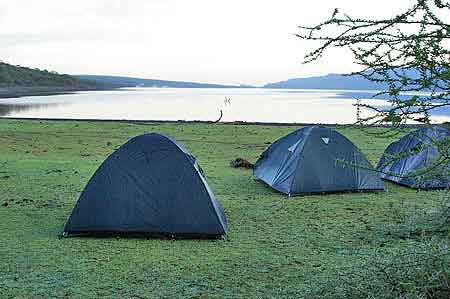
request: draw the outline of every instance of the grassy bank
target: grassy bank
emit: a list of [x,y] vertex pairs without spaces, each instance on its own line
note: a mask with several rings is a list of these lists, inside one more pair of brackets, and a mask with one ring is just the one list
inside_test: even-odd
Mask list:
[[[305,196],[290,200],[253,179],[251,171],[229,168],[228,162],[238,156],[254,161],[269,143],[291,131],[294,127],[238,125],[176,124],[129,124],[123,123],[26,121],[0,120],[0,298],[7,298],[303,298],[311,287],[327,284],[327,277],[359,262],[360,256],[354,252],[370,252],[375,249],[376,230],[377,224],[390,222],[397,212],[420,206],[432,206],[439,198],[439,192],[418,192],[388,183],[385,193],[360,193]],[[58,238],[66,218],[87,181],[106,156],[132,136],[153,131],[168,134],[184,145],[197,157],[216,196],[224,208],[231,227],[227,240],[213,241],[183,240],[179,241],[114,238]],[[376,139],[355,128],[342,128],[338,130],[356,143],[374,164],[392,139]],[[410,245],[409,240],[392,240],[383,243],[383,250],[388,251]]]

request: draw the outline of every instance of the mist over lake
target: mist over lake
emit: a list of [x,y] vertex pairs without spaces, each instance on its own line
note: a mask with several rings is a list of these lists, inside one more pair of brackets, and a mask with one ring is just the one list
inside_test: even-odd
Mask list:
[[[211,121],[219,119],[221,109],[223,113],[222,121],[235,121],[258,122],[346,124],[356,122],[356,99],[360,99],[367,103],[380,106],[388,104],[384,99],[370,99],[375,92],[323,90],[249,89],[181,88],[132,88],[108,91],[89,91],[63,95],[26,97],[14,99],[4,99],[0,101],[0,116],[18,118],[101,119],[148,120],[181,120],[190,121],[194,120]],[[448,114],[434,117],[440,121],[448,119]],[[230,98],[229,104],[225,102],[225,98]]]

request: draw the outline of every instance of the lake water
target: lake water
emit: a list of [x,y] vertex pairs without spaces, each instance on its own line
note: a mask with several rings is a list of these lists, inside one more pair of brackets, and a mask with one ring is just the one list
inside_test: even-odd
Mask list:
[[[372,92],[313,90],[239,89],[186,89],[164,88],[134,88],[109,91],[93,91],[54,96],[28,97],[13,99],[0,99],[0,117],[29,118],[103,119],[131,120],[215,120],[219,118],[221,109],[223,113],[222,121],[228,121],[300,123],[337,123],[341,124],[352,123],[356,121],[356,98],[360,98],[366,103],[377,105],[385,105],[387,101],[370,99]],[[447,115],[436,115],[435,120],[440,121],[450,119]],[[225,102],[225,97],[230,98],[229,104]]]

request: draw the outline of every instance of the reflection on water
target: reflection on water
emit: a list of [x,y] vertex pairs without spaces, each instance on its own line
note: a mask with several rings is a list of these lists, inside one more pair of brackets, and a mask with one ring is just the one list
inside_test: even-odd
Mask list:
[[64,105],[64,103],[59,104],[57,103],[34,103],[12,104],[14,103],[8,104],[2,104],[0,99],[0,117],[9,116],[23,113],[27,111],[45,110],[52,106],[57,106]]
[[[222,109],[223,115],[223,121],[229,121],[301,123],[352,123],[356,121],[356,109],[353,105],[357,99],[361,99],[367,104],[383,106],[388,104],[386,100],[380,99],[371,99],[373,92],[359,91],[297,90],[252,89],[184,89],[162,88],[137,88],[108,91],[94,91],[63,95],[0,100],[0,116],[7,117],[36,118],[98,119],[166,120],[217,120]],[[439,120],[441,121],[450,115],[449,110],[439,111]],[[224,101],[225,97],[232,99],[228,102]]]
[[[334,98],[345,99],[369,99],[382,100],[379,102],[374,102],[373,106],[382,109],[386,109],[390,106],[386,105],[388,100],[394,100],[394,97],[387,94],[378,94],[378,91],[337,91],[336,95],[331,96]],[[436,120],[439,116],[439,119],[446,116],[450,118],[450,107],[444,106],[442,107],[435,108],[432,112]],[[413,94],[403,94],[397,95],[397,99],[402,100],[410,100],[412,95],[427,97],[428,95],[424,93],[415,93]],[[447,101],[450,101],[450,98],[446,97]]]

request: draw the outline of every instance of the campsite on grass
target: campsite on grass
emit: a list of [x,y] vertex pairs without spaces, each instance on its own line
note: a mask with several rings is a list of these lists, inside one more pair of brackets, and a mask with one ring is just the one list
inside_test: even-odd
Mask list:
[[[0,120],[0,163],[2,167],[0,171],[0,225],[2,240],[0,259],[1,292],[6,298],[49,297],[168,297],[232,298],[238,292],[242,298],[279,297],[301,297],[307,292],[320,287],[341,271],[363,264],[375,248],[388,252],[397,252],[405,247],[414,246],[415,242],[381,234],[385,225],[402,220],[410,211],[418,208],[439,206],[442,190],[419,192],[387,181],[385,192],[314,194],[291,199],[254,179],[251,170],[229,167],[228,162],[237,156],[244,156],[254,163],[270,143],[299,128],[291,126],[185,124],[55,121],[30,121]],[[229,231],[225,239],[211,240],[190,240],[150,239],[139,237],[72,237],[59,239],[67,218],[90,178],[105,159],[132,138],[149,132],[160,132],[183,144],[201,166],[208,184],[222,207],[229,222]],[[384,150],[396,137],[376,139],[356,127],[338,126],[333,128],[354,143],[367,158],[372,165],[376,165]],[[170,145],[178,155],[188,155]],[[87,213],[104,212],[92,207]],[[130,144],[129,153],[140,144]],[[112,188],[116,178],[112,173]],[[385,129],[369,129],[378,132]]]
[[58,1],[0,0],[0,283],[0,299],[36,299],[59,298],[82,299],[186,299],[450,299],[450,0],[307,1],[171,0],[96,0]]

